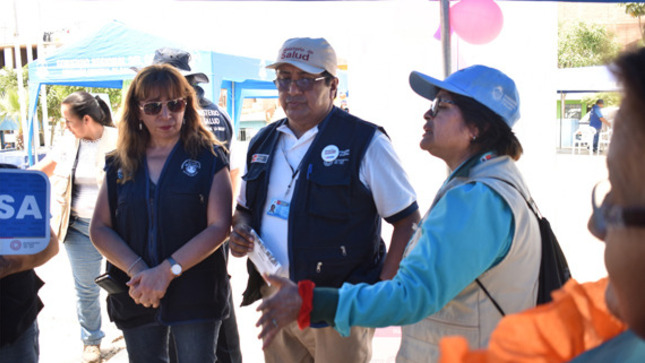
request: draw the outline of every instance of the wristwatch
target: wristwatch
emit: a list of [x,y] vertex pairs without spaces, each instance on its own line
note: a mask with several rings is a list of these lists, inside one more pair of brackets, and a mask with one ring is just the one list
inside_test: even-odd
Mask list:
[[182,273],[183,269],[181,265],[173,258],[169,256],[167,259],[171,266],[171,270],[172,274],[176,276],[180,276]]

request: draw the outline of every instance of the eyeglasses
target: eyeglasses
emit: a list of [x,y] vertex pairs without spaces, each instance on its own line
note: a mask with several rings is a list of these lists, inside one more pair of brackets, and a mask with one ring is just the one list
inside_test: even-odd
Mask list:
[[311,90],[316,82],[326,79],[328,77],[319,77],[317,78],[302,78],[295,80],[288,78],[278,78],[273,81],[277,88],[281,91],[288,91],[293,83],[303,92]]
[[611,185],[608,180],[599,182],[595,185],[592,191],[592,212],[591,221],[594,231],[599,237],[604,239],[606,235],[608,226],[612,225],[620,228],[631,227],[638,227],[645,228],[645,207],[639,207],[633,206],[623,207],[611,204],[607,198],[611,192]]
[[168,111],[173,112],[180,112],[184,110],[186,105],[186,99],[180,98],[178,99],[171,100],[164,102],[149,102],[144,104],[140,104],[139,108],[140,107],[146,115],[154,116],[160,113],[164,104],[167,106]]
[[451,100],[446,99],[436,98],[433,102],[431,106],[430,112],[430,116],[434,118],[439,113],[440,109],[440,104],[443,103],[449,104],[456,105],[456,102]]

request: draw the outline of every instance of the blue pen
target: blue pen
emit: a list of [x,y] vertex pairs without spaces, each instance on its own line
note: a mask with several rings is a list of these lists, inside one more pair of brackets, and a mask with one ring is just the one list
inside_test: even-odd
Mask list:
[[311,179],[310,178],[311,172],[312,174],[312,169],[313,165],[311,164],[309,164],[308,167],[307,176],[307,180]]

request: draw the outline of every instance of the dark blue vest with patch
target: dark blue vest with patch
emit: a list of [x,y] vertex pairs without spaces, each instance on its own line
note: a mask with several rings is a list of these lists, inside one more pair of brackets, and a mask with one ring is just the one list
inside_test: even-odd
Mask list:
[[[150,182],[145,162],[138,168],[133,179],[123,183],[117,183],[120,172],[116,167],[113,159],[108,157],[106,163],[106,174],[113,228],[129,246],[136,253],[151,267],[156,266],[207,227],[207,206],[210,189],[214,175],[227,164],[221,148],[215,147],[215,156],[208,150],[203,151],[194,159],[184,149],[180,140],[169,156],[155,186]],[[108,310],[110,317],[120,329],[139,326],[156,320],[163,323],[169,323],[196,320],[213,320],[225,318],[229,313],[228,299],[230,288],[223,251],[220,247],[215,252],[171,282],[159,308],[148,308],[135,304],[127,292],[108,295]],[[108,262],[107,271],[122,282],[130,280],[125,273]]]
[[[344,282],[356,283],[363,282],[373,283],[378,280],[385,254],[385,245],[381,238],[381,222],[370,191],[360,181],[359,172],[361,161],[378,127],[334,107],[329,116],[318,125],[319,131],[303,160],[290,205],[288,238],[290,269],[290,276],[295,281],[307,279],[314,281],[317,286],[338,287]],[[246,183],[246,201],[254,229],[260,232],[274,152],[281,133],[275,130],[286,123],[285,119],[265,127],[252,139],[247,156],[247,174],[243,177]],[[249,261],[249,283],[244,294],[243,306],[261,298],[259,290],[264,281]],[[322,150],[332,144],[338,148],[338,156],[332,161],[323,161]]]

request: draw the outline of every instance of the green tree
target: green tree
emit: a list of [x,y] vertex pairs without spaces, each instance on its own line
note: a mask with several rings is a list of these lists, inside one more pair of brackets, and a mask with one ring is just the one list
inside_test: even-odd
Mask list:
[[[18,90],[18,83],[17,76],[15,70],[11,68],[3,67],[0,71],[0,95],[4,94],[8,90]],[[27,89],[28,72],[27,65],[23,69],[23,86]]]
[[627,3],[620,5],[625,7],[625,13],[633,17],[638,19],[639,24],[639,28],[641,35],[641,43],[645,43],[645,28],[642,23],[642,18],[645,14],[645,3]]
[[60,119],[62,116],[60,112],[60,106],[62,101],[69,95],[77,91],[86,91],[90,93],[103,93],[108,94],[113,111],[114,112],[121,105],[122,89],[104,88],[92,88],[73,86],[54,85],[47,88],[47,100],[48,114],[50,118]]
[[596,24],[589,24],[581,22],[565,31],[561,25],[559,30],[558,51],[558,68],[565,68],[590,66],[607,64],[612,59],[616,57],[620,50],[618,42],[614,39],[614,35],[607,31],[604,26]]
[[51,133],[50,137],[53,137],[56,128],[63,125],[59,122],[62,118],[60,110],[60,106],[63,100],[69,95],[77,91],[86,91],[90,93],[103,93],[108,94],[113,113],[112,114],[113,120],[116,124],[116,118],[117,110],[121,103],[122,93],[122,89],[104,88],[92,88],[73,86],[54,85],[47,88],[47,99],[48,115],[50,120],[50,127]]
[[601,92],[592,95],[588,95],[581,98],[581,103],[588,105],[593,105],[599,99],[603,99],[605,107],[619,106],[621,101],[620,93],[616,92]]
[[[77,91],[82,90],[92,93],[105,93],[109,95],[110,102],[114,111],[121,105],[122,89],[100,88],[89,88],[74,86],[55,85],[47,87],[47,113],[50,120],[54,120],[50,124],[51,135],[48,136],[52,138],[57,126],[60,126],[59,120],[61,119],[60,106],[62,101],[70,94]],[[14,69],[3,67],[0,71],[0,103],[0,115],[4,112],[12,118],[16,117],[20,125],[20,111],[18,99],[18,82],[16,73]],[[23,66],[23,78],[25,90],[28,90],[28,65]],[[40,101],[37,110],[38,115],[42,115],[42,107]],[[27,92],[25,92],[25,100],[28,102]],[[20,128],[19,135],[23,132]],[[18,137],[22,142],[22,136]],[[40,127],[41,133],[44,128]],[[43,133],[40,138],[44,138]]]
[[22,136],[22,127],[20,115],[20,111],[19,94],[17,88],[12,89],[3,89],[3,92],[0,96],[0,120],[9,119],[14,121],[19,127],[18,132],[18,136],[16,139],[16,149],[23,149]]

